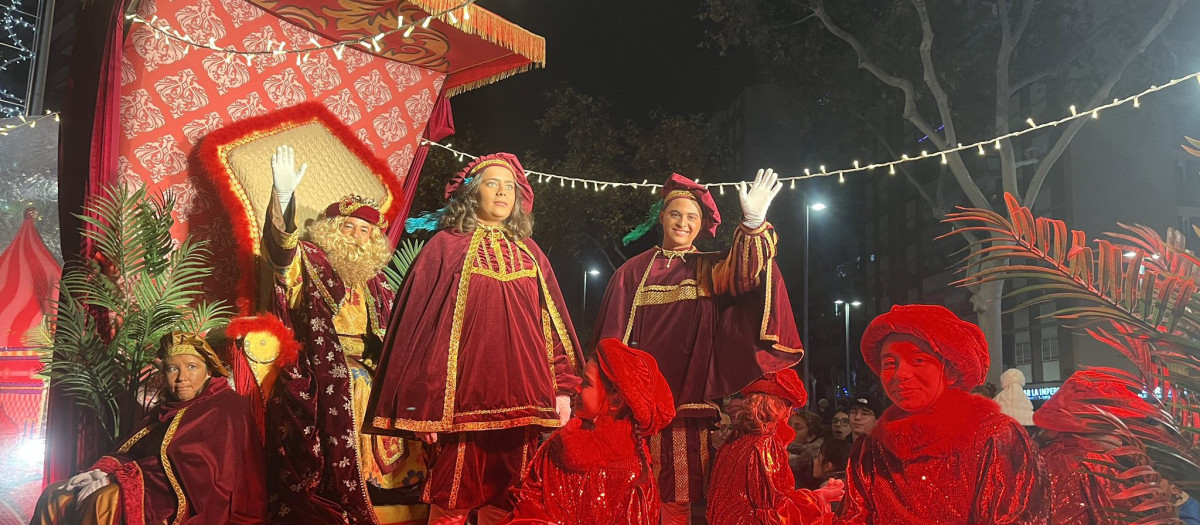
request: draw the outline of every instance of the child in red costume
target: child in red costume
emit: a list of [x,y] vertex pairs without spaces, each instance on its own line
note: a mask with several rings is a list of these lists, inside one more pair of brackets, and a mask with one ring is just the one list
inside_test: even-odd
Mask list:
[[867,365],[877,374],[894,406],[884,411],[873,431],[859,438],[852,449],[840,522],[857,525],[911,524],[934,525],[1010,525],[1047,523],[1046,486],[1032,441],[1018,422],[1001,412],[996,402],[969,392],[983,382],[990,362],[986,339],[979,327],[960,319],[944,307],[933,305],[897,306],[872,321],[864,333],[860,349]]
[[539,448],[520,486],[513,489],[514,510],[502,524],[610,525],[658,524],[660,517],[660,500],[655,478],[651,471],[645,440],[668,425],[675,416],[673,397],[653,358],[645,352],[628,347],[615,338],[599,340],[597,357],[587,363],[580,400],[582,405],[565,427],[557,431]]
[[733,433],[717,452],[707,496],[707,519],[710,525],[790,525],[832,523],[832,517],[828,502],[841,500],[842,484],[838,479],[818,490],[796,489],[794,478],[788,463],[787,445],[794,439],[794,431],[788,424],[791,408],[805,405],[808,396],[794,369],[788,369],[771,373],[742,389],[746,399],[742,409],[736,416]]

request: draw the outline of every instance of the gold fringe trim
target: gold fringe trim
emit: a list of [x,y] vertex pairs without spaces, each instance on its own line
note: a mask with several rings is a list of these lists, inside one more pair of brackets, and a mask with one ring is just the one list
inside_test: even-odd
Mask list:
[[[544,37],[535,34],[475,4],[467,7],[471,15],[469,19],[464,19],[461,12],[455,12],[458,24],[445,23],[464,33],[478,36],[491,43],[499,46],[529,60],[529,64],[451,88],[446,93],[450,97],[512,76],[536,67],[545,67],[546,59],[546,45]],[[409,0],[409,2],[428,13],[442,12],[462,4],[462,0]]]

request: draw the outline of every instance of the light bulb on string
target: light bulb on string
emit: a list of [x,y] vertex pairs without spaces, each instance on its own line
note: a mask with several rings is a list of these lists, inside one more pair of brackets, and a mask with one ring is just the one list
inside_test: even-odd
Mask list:
[[824,165],[820,165],[819,168],[820,169],[822,173],[826,173],[826,166]]
[[1138,98],[1139,97],[1134,97],[1133,102],[1133,107],[1136,108],[1140,108],[1140,102]]
[[421,25],[423,29],[427,29],[429,27],[432,17],[430,16],[431,17],[426,17],[423,21]]
[[805,168],[804,170],[806,178],[807,177],[811,177],[811,172],[809,168]]
[[895,175],[896,172],[894,164],[889,164],[889,175]]
[[790,189],[793,190],[796,188],[796,179],[792,178],[790,182]]
[[1077,111],[1076,106],[1072,104],[1069,108],[1070,111],[1072,116],[1076,116],[1077,115]]
[[981,143],[978,146],[978,154],[981,155],[981,156],[986,154],[986,153]]
[[1092,118],[1094,119],[1098,119],[1099,117],[1099,113],[1098,109],[1092,111]]
[[415,28],[415,25],[410,25],[405,31],[403,34],[403,38],[408,38],[413,32]]
[[456,24],[458,24],[458,20],[456,16],[454,15],[453,11],[447,11],[447,14],[450,19],[451,23]]
[[844,184],[845,183],[845,179],[844,174],[840,173],[839,174],[839,182],[840,184]]
[[470,19],[470,15],[469,6],[464,6],[463,9],[463,14],[462,16],[464,21]]
[[1001,144],[999,139],[996,139],[994,143],[994,149],[999,150],[1001,149]]
[[853,163],[853,165],[856,170],[860,168],[860,164],[858,160],[854,160]]
[[947,158],[945,153],[943,152],[941,155],[941,163],[944,165],[948,164]]
[[1036,125],[1033,119],[1030,117],[1031,118],[1027,118],[1026,122],[1032,129],[1032,127],[1036,127]]

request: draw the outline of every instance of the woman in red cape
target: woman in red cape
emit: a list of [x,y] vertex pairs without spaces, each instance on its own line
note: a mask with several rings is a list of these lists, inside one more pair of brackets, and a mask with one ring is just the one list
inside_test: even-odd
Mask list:
[[[247,525],[264,523],[267,503],[262,444],[249,401],[233,391],[227,379],[228,373],[208,343],[196,336],[175,332],[165,337],[159,353],[167,383],[164,402],[155,407],[117,451],[98,460],[89,471],[48,487],[37,504],[31,525],[84,523],[97,524]],[[183,368],[193,369],[196,376],[177,380],[187,388],[172,389]]]
[[558,430],[539,448],[521,485],[513,490],[515,507],[505,524],[615,525],[658,525],[660,517],[659,493],[650,465],[646,438],[658,432],[675,417],[674,402],[669,389],[651,356],[610,338],[599,341],[596,358],[586,366],[580,408],[564,428]]
[[450,204],[435,217],[443,228],[427,242],[410,269],[396,303],[367,410],[365,433],[416,437],[434,445],[422,499],[432,505],[430,523],[464,523],[470,511],[478,511],[480,523],[494,523],[511,509],[508,492],[533,454],[542,429],[561,427],[570,417],[570,397],[580,384],[578,343],[553,272],[542,250],[530,239],[533,192],[516,157],[502,153],[478,158],[451,179],[445,191]]
[[711,484],[707,496],[707,520],[710,525],[799,525],[833,523],[829,502],[841,500],[842,484],[839,480],[818,490],[798,489],[788,462],[787,446],[796,436],[787,421],[792,408],[804,406],[808,395],[794,369],[786,369],[769,374],[741,390],[747,399],[735,417],[733,434],[719,450],[713,467]]

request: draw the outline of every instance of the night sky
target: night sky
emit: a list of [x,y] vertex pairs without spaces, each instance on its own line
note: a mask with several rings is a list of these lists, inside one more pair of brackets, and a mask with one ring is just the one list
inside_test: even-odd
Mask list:
[[486,149],[519,152],[540,148],[536,121],[546,108],[544,94],[562,86],[609,100],[617,117],[639,120],[655,109],[677,114],[710,113],[727,108],[744,86],[754,83],[753,63],[747,56],[720,57],[715,49],[700,49],[708,26],[698,20],[699,2],[639,2],[629,1],[607,2],[496,0],[479,2],[482,6],[547,39],[547,65],[453,98],[452,105],[459,132],[469,128],[478,134]]

